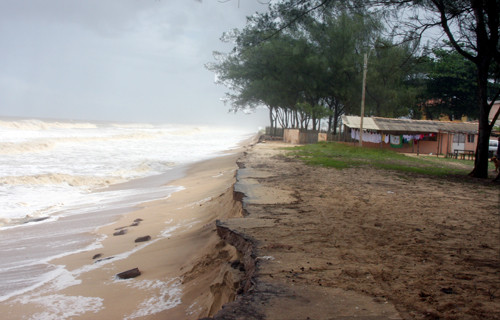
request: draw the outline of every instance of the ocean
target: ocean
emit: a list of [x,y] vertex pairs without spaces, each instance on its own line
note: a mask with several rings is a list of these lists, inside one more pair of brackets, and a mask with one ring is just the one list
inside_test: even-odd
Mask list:
[[93,233],[97,228],[115,221],[117,217],[133,210],[135,206],[147,201],[166,198],[183,187],[166,185],[169,181],[181,177],[188,164],[218,156],[235,148],[243,141],[253,136],[255,132],[223,127],[162,124],[59,121],[32,119],[0,119],[0,302],[27,292],[64,274],[63,266],[54,266],[49,263],[53,259],[74,253],[99,248],[101,239],[96,239]]

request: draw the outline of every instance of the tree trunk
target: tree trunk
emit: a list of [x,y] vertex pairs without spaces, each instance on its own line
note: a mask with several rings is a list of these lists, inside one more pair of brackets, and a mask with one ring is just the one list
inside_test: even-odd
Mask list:
[[283,113],[281,109],[282,108],[276,108],[276,119],[278,123],[279,123],[281,127],[284,127],[283,114]]
[[476,150],[476,154],[474,168],[470,175],[479,178],[488,178],[488,154],[489,142],[492,126],[490,126],[488,117],[491,107],[488,103],[487,98],[487,80],[488,76],[489,60],[484,58],[477,64],[478,72],[478,102],[480,106],[478,136],[478,144]]
[[270,134],[273,135],[274,133],[274,125],[273,112],[273,108],[272,106],[268,106],[269,110],[270,129]]
[[338,122],[339,118],[339,113],[338,115],[339,111],[337,106],[335,109],[335,113],[333,121],[334,121],[333,124],[333,134],[336,135],[337,133]]

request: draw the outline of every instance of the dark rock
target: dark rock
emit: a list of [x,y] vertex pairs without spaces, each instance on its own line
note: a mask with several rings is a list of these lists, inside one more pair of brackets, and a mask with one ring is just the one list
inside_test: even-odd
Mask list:
[[99,258],[103,255],[100,253],[96,254],[91,258],[94,260]]
[[138,226],[143,219],[139,218],[137,218],[137,220],[136,218],[130,226]]
[[127,230],[125,229],[123,229],[121,230],[113,233],[114,237],[115,236],[123,235],[127,233]]
[[141,242],[143,242],[151,240],[151,236],[147,235],[148,236],[139,237],[136,239],[135,240],[136,243]]
[[116,277],[120,278],[121,279],[128,279],[137,277],[141,275],[141,273],[138,268],[134,268],[117,274]]

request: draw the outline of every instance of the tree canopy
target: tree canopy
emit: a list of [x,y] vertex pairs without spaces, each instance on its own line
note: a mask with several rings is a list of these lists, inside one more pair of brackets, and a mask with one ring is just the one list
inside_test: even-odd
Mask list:
[[431,119],[438,119],[443,116],[447,116],[449,120],[454,120],[459,119],[463,116],[473,119],[477,119],[479,115],[478,110],[475,106],[477,87],[477,83],[474,71],[474,64],[456,52],[439,48],[433,49],[433,57],[429,58],[426,64],[427,72],[427,78],[425,91],[423,96],[425,100],[423,103],[423,112],[426,118]]
[[[269,5],[269,12],[249,17],[246,28],[228,33],[223,39],[235,42],[233,50],[226,54],[216,53],[217,61],[208,67],[217,74],[219,81],[230,89],[226,97],[233,110],[249,110],[261,105],[269,108],[271,126],[296,127],[318,129],[322,118],[327,120],[329,131],[335,132],[340,114],[359,114],[359,109],[364,53],[369,55],[366,95],[366,115],[392,117],[417,117],[423,114],[429,118],[436,118],[444,115],[456,120],[464,115],[479,120],[479,140],[473,175],[477,177],[487,177],[487,154],[489,137],[498,113],[491,123],[488,118],[492,104],[498,97],[499,67],[500,63],[499,26],[500,0],[362,0],[284,0]],[[436,41],[431,54],[419,42],[428,30],[441,30],[447,41],[443,47],[443,41]]]
[[382,26],[380,18],[347,10],[339,12],[323,12],[321,19],[305,19],[292,28],[276,33],[280,26],[269,22],[270,16],[260,16],[254,19],[242,30],[234,30],[228,38],[236,43],[233,51],[227,54],[216,53],[218,61],[207,66],[217,74],[218,80],[230,90],[226,97],[233,111],[264,105],[270,109],[270,124],[280,126],[318,129],[320,119],[328,118],[329,128],[335,131],[339,117],[344,113],[359,113],[361,77],[360,76],[363,65],[363,54],[369,50],[371,43],[370,65],[374,67],[368,79],[367,114],[386,116],[406,116],[416,95],[408,87],[407,83],[416,61],[412,56],[413,48],[409,45],[395,46],[391,39],[382,37]]

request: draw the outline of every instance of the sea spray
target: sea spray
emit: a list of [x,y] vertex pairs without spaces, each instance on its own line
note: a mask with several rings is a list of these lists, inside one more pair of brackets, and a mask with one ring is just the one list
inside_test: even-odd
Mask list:
[[60,122],[50,122],[38,120],[29,120],[7,121],[0,121],[0,192],[2,196],[0,203],[0,224],[26,222],[31,218],[43,217],[62,211],[66,211],[76,204],[81,205],[96,203],[111,195],[104,193],[94,193],[91,191],[133,179],[161,174],[177,166],[209,158],[221,151],[233,148],[241,141],[250,136],[249,132],[239,131],[218,127],[203,127],[172,125]]
[[[149,200],[167,198],[174,192],[182,190],[182,186],[167,186],[167,182],[181,175],[185,165],[219,155],[223,151],[229,150],[254,133],[216,127],[202,127],[171,125],[103,123],[53,122],[38,120],[2,120],[0,124],[0,237],[0,302],[19,295],[29,296],[28,292],[49,282],[61,287],[77,284],[80,274],[101,266],[91,265],[69,272],[62,267],[49,264],[52,259],[74,253],[89,250],[98,246],[101,239],[95,239],[94,230],[115,220],[121,215],[131,211],[133,206]],[[99,301],[88,298],[83,308],[99,308]],[[168,237],[177,226],[167,226],[158,237]],[[73,297],[61,297],[68,306],[73,304]],[[122,259],[133,252],[127,252],[114,258]],[[139,183],[133,181],[147,178]],[[46,304],[42,298],[39,304]]]

